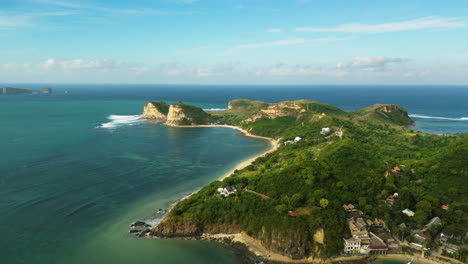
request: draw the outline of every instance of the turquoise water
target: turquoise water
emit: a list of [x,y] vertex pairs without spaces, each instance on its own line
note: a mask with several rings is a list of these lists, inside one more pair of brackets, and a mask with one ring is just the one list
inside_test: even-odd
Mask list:
[[237,131],[226,128],[168,128],[154,123],[141,121],[103,128],[102,124],[109,124],[109,115],[132,115],[141,113],[144,100],[73,100],[25,97],[16,97],[1,101],[0,106],[1,131],[0,162],[0,263],[181,263],[189,259],[191,263],[239,263],[233,253],[219,244],[206,242],[171,240],[151,240],[135,238],[127,233],[129,224],[134,220],[151,218],[159,208],[167,208],[172,202],[217,178],[241,160],[262,152],[268,148],[267,140],[242,137]]
[[[42,95],[0,96],[0,264],[112,263],[241,263],[241,259],[229,249],[217,243],[197,241],[139,239],[128,234],[128,225],[135,220],[155,219],[158,208],[167,208],[176,200],[198,189],[227,172],[238,162],[262,152],[268,148],[268,141],[240,136],[238,132],[227,128],[168,128],[152,122],[145,122],[139,118],[144,102],[150,99],[173,101],[183,100],[207,108],[225,108],[228,101],[240,97],[274,102],[284,100],[304,98],[334,104],[346,110],[359,109],[375,103],[396,103],[404,106],[413,115],[426,116],[416,118],[416,129],[433,133],[468,132],[467,87],[412,87],[363,87],[250,87],[229,87],[95,86],[62,85],[55,88],[56,94]],[[394,264],[406,262],[385,261],[377,263]],[[67,95],[63,94],[64,89],[71,92]],[[32,89],[42,85],[30,85]]]

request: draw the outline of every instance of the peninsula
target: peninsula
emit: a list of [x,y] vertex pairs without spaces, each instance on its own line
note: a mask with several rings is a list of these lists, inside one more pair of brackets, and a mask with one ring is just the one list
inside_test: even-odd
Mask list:
[[[20,88],[4,87],[2,88],[0,88],[0,94],[29,94],[34,93],[34,91],[29,89]],[[36,92],[36,93],[41,94],[52,94],[52,92],[53,92],[51,88],[46,87]]]
[[169,105],[163,102],[147,102],[144,107],[143,118],[157,119],[170,126],[233,126],[253,135],[270,138],[278,143],[273,151],[256,159],[249,165],[234,171],[231,175],[209,184],[196,193],[176,204],[161,223],[143,234],[150,237],[165,238],[191,238],[241,242],[265,261],[308,263],[328,263],[334,261],[347,261],[389,254],[410,259],[409,255],[420,256],[420,261],[436,263],[466,261],[466,216],[468,188],[466,182],[468,175],[468,135],[435,135],[422,133],[408,128],[413,122],[405,109],[397,105],[379,104],[356,111],[344,111],[334,106],[307,100],[289,101],[274,103],[237,99],[229,102],[225,111],[207,113],[198,107],[180,103]]

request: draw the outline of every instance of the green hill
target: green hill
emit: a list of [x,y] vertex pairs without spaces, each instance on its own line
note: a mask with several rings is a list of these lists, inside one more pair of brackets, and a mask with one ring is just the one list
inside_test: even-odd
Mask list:
[[[399,235],[397,226],[403,222],[411,228],[419,228],[436,215],[453,230],[459,230],[468,223],[465,216],[467,191],[466,187],[468,147],[467,135],[443,136],[420,133],[407,128],[413,122],[402,107],[394,105],[376,105],[354,112],[347,112],[333,106],[305,100],[281,102],[273,104],[242,99],[233,101],[227,111],[212,114],[217,122],[238,125],[255,134],[280,139],[284,143],[273,153],[257,159],[253,164],[220,182],[213,182],[188,199],[178,203],[162,223],[151,230],[154,236],[171,237],[197,236],[203,233],[235,233],[243,231],[260,241],[268,249],[294,259],[302,259],[311,256],[327,257],[339,254],[343,247],[343,238],[351,237],[342,204],[355,204],[369,219],[382,218],[395,235]],[[216,190],[219,185],[233,185],[239,192],[223,199]],[[385,197],[396,192],[400,193],[400,197],[391,208],[386,204]],[[414,210],[417,215],[413,218],[409,218],[400,212],[406,208]],[[323,241],[314,239],[314,234],[322,229],[324,233]],[[388,173],[396,166],[403,169],[397,174]],[[444,204],[450,204],[449,212],[439,209]],[[297,136],[303,139],[296,144],[291,141]],[[330,128],[323,133],[322,128]]]

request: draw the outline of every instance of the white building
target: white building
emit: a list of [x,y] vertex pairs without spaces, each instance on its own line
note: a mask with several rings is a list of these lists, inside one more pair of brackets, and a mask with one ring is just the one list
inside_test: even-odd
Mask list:
[[297,143],[303,139],[299,137],[295,137],[294,142],[295,143]]
[[237,191],[235,187],[226,185],[222,185],[217,188],[217,191],[222,195],[220,196],[226,197],[236,192]]
[[359,238],[355,237],[352,237],[348,239],[344,239],[344,252],[347,254],[358,254],[361,248],[361,241]]
[[322,129],[320,133],[320,134],[325,135],[329,133],[330,133],[331,129],[327,127],[328,128],[322,128]]

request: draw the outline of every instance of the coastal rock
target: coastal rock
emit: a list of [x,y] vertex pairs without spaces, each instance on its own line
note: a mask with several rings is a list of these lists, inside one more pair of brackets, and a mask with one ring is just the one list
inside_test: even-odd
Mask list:
[[169,107],[170,106],[163,102],[154,102],[150,101],[145,104],[143,112],[143,118],[152,119],[156,119],[164,121],[166,121]]
[[53,92],[51,88],[45,87],[47,88],[44,88],[38,91],[37,93],[42,94],[52,94],[52,92]]
[[129,226],[133,228],[134,227],[138,227],[145,226],[146,224],[145,222],[141,221],[137,221],[133,223]]
[[389,124],[387,123],[403,126],[408,126],[414,124],[414,121],[408,116],[408,112],[402,107],[397,105],[391,104],[377,104],[357,111],[355,112],[361,115],[357,119],[363,119],[380,123],[384,123]]
[[199,107],[194,106],[181,103],[178,103],[170,105],[167,116],[166,123],[164,124],[175,126],[181,126],[200,125],[207,124],[213,120],[210,115],[204,111]]
[[201,225],[197,222],[193,220],[178,221],[174,220],[169,220],[167,219],[155,227],[151,229],[151,235],[153,236],[165,238],[182,237],[196,237],[202,235],[203,229]]

